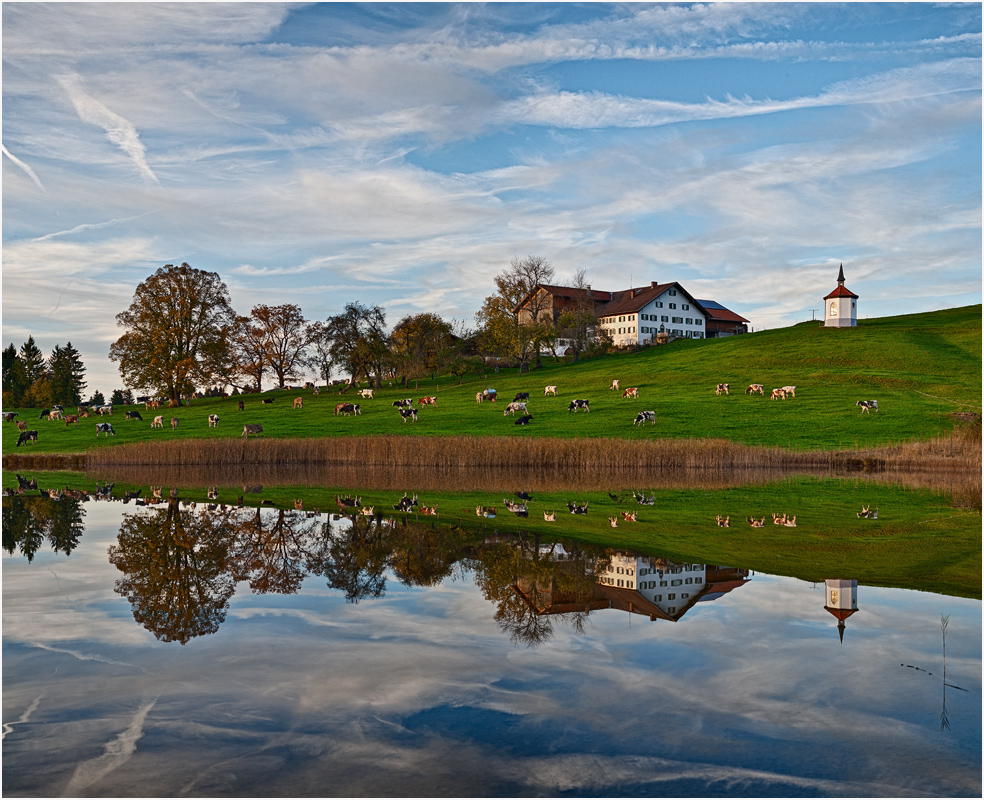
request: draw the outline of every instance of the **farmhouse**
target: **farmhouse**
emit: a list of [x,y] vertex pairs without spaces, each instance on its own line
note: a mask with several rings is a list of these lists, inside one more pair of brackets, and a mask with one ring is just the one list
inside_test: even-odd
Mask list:
[[533,320],[556,322],[565,311],[587,308],[599,319],[599,327],[607,331],[616,347],[655,343],[658,334],[688,338],[713,338],[747,332],[747,320],[713,301],[696,299],[677,282],[661,284],[654,281],[647,286],[617,291],[605,291],[539,284],[532,289],[514,309],[521,324],[527,324]]

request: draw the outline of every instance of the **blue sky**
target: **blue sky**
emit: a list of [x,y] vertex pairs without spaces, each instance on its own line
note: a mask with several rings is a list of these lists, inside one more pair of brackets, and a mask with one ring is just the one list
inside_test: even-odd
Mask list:
[[220,273],[240,314],[258,303],[298,303],[309,320],[324,319],[354,301],[384,306],[391,325],[407,314],[430,310],[471,323],[496,274],[516,256],[541,255],[551,262],[561,283],[582,267],[598,289],[676,279],[697,297],[712,298],[748,317],[756,331],[810,319],[834,284],[841,261],[863,319],[981,302],[981,7],[980,3],[460,4],[4,3],[3,16],[3,345],[33,336],[45,352],[71,339],[86,363],[90,388],[108,393],[122,384],[107,349],[120,334],[113,317],[129,305],[136,285],[164,263],[182,263]]

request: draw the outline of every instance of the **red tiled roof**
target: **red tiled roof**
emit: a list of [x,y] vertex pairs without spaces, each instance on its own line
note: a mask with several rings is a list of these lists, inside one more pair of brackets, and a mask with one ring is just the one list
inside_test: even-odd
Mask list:
[[835,297],[847,297],[858,298],[859,296],[851,292],[844,285],[839,285],[830,293],[824,297],[824,300]]
[[747,323],[750,321],[727,308],[709,308],[702,306],[709,316],[709,320],[732,322]]

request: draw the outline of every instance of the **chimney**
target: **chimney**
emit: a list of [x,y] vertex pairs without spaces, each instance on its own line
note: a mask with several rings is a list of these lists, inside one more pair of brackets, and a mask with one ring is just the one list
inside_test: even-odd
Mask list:
[[657,286],[657,282],[655,281],[651,281],[651,288],[655,288]]

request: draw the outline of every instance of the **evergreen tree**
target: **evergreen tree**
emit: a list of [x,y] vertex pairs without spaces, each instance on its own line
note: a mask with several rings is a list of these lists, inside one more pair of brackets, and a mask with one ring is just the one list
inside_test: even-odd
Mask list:
[[79,353],[69,342],[64,348],[56,345],[48,361],[48,366],[53,394],[57,401],[70,405],[76,405],[81,402],[83,392],[86,386],[84,378],[85,369]]
[[24,367],[27,384],[28,387],[44,375],[46,366],[44,357],[41,351],[36,344],[31,334],[28,339],[22,346],[20,352],[20,358]]
[[8,408],[20,407],[23,403],[23,395],[29,385],[23,363],[12,342],[8,347],[3,350],[2,373],[3,407]]
[[95,391],[91,397],[88,402],[88,405],[92,405],[96,406],[105,405],[105,401],[104,396],[100,391]]

